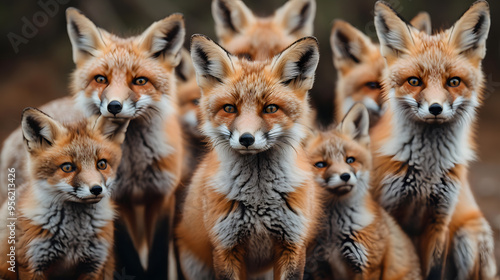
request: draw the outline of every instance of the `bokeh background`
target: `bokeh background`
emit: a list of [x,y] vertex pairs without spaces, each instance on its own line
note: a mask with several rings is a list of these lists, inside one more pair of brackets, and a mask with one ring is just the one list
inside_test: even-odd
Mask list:
[[[70,42],[66,32],[65,9],[71,6],[78,8],[98,26],[111,32],[125,36],[139,34],[153,22],[176,12],[184,13],[188,37],[195,33],[201,33],[215,39],[215,35],[209,0],[41,0],[33,1],[0,1],[0,138],[1,142],[19,125],[22,109],[28,106],[37,107],[53,99],[67,95],[68,76],[74,67],[72,60]],[[500,263],[500,84],[500,0],[490,0],[492,23],[487,44],[488,49],[483,65],[487,80],[485,102],[479,113],[478,146],[478,159],[471,167],[470,181],[479,204],[495,231],[497,264]],[[373,0],[317,0],[317,13],[315,23],[315,35],[320,41],[321,58],[315,85],[311,92],[312,102],[318,110],[318,121],[327,125],[333,117],[333,104],[335,77],[329,41],[330,32],[333,20],[337,18],[345,19],[377,41],[373,21]],[[405,19],[410,19],[423,9],[431,14],[433,29],[445,29],[451,26],[473,2],[473,0],[387,0]],[[266,16],[285,3],[287,0],[246,0],[245,2],[257,15]],[[23,35],[23,26],[35,21],[34,30],[29,30],[28,36]],[[17,36],[25,38],[15,47],[9,38]],[[44,6],[51,6],[49,11],[44,11]],[[189,46],[189,38],[184,46]]]

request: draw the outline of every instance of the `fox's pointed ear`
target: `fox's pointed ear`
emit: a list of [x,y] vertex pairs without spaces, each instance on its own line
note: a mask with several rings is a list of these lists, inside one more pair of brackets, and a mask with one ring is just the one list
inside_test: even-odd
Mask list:
[[240,0],[212,0],[212,13],[215,23],[216,36],[222,41],[226,40],[239,33],[242,33],[247,27],[252,25],[255,21],[255,17],[250,9]]
[[368,146],[370,142],[369,131],[369,114],[365,106],[361,103],[356,103],[348,112],[340,124],[339,127],[340,132],[350,137],[354,140],[363,145]]
[[367,36],[357,29],[348,23],[342,20],[336,20],[333,25],[330,38],[330,42],[333,54],[333,58],[334,64],[337,70],[344,72],[363,61],[364,55],[368,52],[370,47],[376,47]]
[[184,48],[182,48],[181,53],[181,59],[179,65],[175,68],[175,72],[179,82],[186,82],[196,75],[191,56],[188,50]]
[[481,0],[474,3],[454,25],[451,29],[450,42],[459,52],[478,63],[485,57],[486,51],[486,39],[487,39],[490,26],[490,17],[489,6],[487,2]]
[[291,34],[299,38],[307,36],[312,36],[314,27],[314,20],[316,12],[316,4],[315,0],[290,0],[276,11],[274,17],[273,21],[286,30],[288,34]]
[[427,12],[423,11],[419,13],[410,21],[411,25],[420,31],[422,31],[429,35],[432,35],[432,28],[430,15]]
[[95,121],[91,122],[95,131],[99,131],[103,136],[109,140],[119,144],[123,143],[127,129],[130,119],[116,118],[107,118],[102,116],[98,116]]
[[86,17],[77,9],[71,7],[66,10],[67,28],[68,33],[72,46],[73,56],[73,60],[76,65],[83,61],[89,56],[97,56],[98,54],[105,44],[102,37],[101,30],[98,29],[95,24]]
[[409,47],[413,46],[412,29],[415,29],[410,24],[406,22],[386,3],[378,0],[375,5],[375,24],[376,30],[381,46],[381,52],[389,64],[400,55],[408,52]]
[[210,87],[223,82],[234,70],[231,55],[223,48],[209,38],[203,35],[196,34],[192,36],[191,43],[191,55],[196,74],[198,84],[204,93]]
[[271,63],[271,72],[278,77],[281,83],[289,87],[302,93],[305,93],[313,87],[315,71],[319,61],[319,48],[317,39],[313,37],[305,37],[298,40],[291,45],[279,54],[274,57]]
[[139,44],[140,48],[149,53],[152,57],[161,59],[173,67],[176,67],[179,63],[181,59],[181,54],[180,54],[185,38],[185,28],[183,16],[182,14],[174,14],[161,20],[153,23],[149,28],[145,30],[141,36],[140,42]]
[[26,142],[28,151],[31,152],[52,146],[57,138],[66,133],[66,129],[61,124],[38,109],[27,107],[29,108],[24,109],[22,117],[22,128],[23,136]]

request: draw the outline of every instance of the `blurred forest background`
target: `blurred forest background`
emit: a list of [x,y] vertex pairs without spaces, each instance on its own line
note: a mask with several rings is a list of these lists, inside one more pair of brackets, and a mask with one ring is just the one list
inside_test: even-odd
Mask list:
[[[125,36],[139,34],[153,22],[176,12],[184,14],[187,30],[187,38],[184,46],[189,47],[189,37],[195,33],[202,33],[216,40],[211,12],[211,0],[34,0],[32,1],[0,1],[0,29],[1,33],[0,60],[0,142],[4,140],[20,123],[22,109],[28,106],[37,107],[53,99],[67,95],[68,76],[74,67],[72,60],[70,42],[66,32],[65,9],[70,6],[78,8],[97,25],[113,33]],[[470,176],[471,184],[480,205],[495,231],[497,260],[500,260],[500,86],[500,0],[489,0],[492,22],[487,44],[488,48],[483,67],[487,80],[485,105],[481,108],[478,135],[479,160],[473,164]],[[377,41],[373,20],[373,10],[374,0],[317,0],[317,13],[315,21],[315,36],[320,40],[321,59],[314,88],[311,92],[312,103],[318,109],[320,122],[327,125],[333,117],[333,100],[336,75],[333,67],[329,39],[333,19],[340,18],[346,20]],[[430,13],[434,30],[449,28],[467,9],[474,0],[386,0],[404,17],[409,20],[420,11],[424,10]],[[276,9],[284,4],[287,0],[246,0],[244,1],[257,15],[264,16],[269,15]],[[23,27],[28,22],[36,24],[27,37],[23,35]],[[22,43],[16,46],[10,43],[9,36],[23,36]],[[45,12],[44,6],[51,8]]]

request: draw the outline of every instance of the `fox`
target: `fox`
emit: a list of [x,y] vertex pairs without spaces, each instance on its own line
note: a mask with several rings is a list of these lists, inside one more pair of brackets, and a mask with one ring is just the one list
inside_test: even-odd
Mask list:
[[[76,67],[70,78],[70,91],[72,96],[50,102],[50,109],[54,110],[46,112],[55,116],[68,115],[82,115],[83,118],[96,115],[114,119],[131,119],[122,147],[123,151],[122,161],[117,171],[117,184],[121,189],[113,193],[120,219],[119,224],[124,223],[144,268],[148,266],[148,252],[151,247],[156,224],[164,201],[169,201],[181,179],[184,153],[182,133],[178,119],[178,104],[176,90],[175,68],[179,63],[185,35],[184,21],[182,14],[174,14],[152,24],[140,35],[127,38],[121,38],[98,27],[80,11],[74,8],[68,8],[66,12],[67,28],[72,47],[72,56]],[[8,145],[4,145],[2,153],[2,164],[20,160],[14,158],[27,155]],[[173,215],[173,204],[168,215]],[[19,138],[18,133],[9,137]],[[19,172],[19,176],[24,176],[25,172]],[[121,258],[129,254],[119,254]]]
[[313,84],[315,71],[319,58],[318,41],[313,37],[306,37],[295,42],[269,61],[249,61],[233,55],[204,35],[193,35],[191,42],[191,53],[199,85],[202,91],[200,103],[202,119],[202,131],[208,138],[212,148],[202,161],[189,185],[181,219],[176,229],[176,235],[181,269],[186,279],[242,279],[263,275],[274,275],[274,279],[302,279],[305,262],[306,247],[315,231],[318,212],[312,170],[308,163],[301,143],[308,130],[306,126],[309,112],[308,93]]
[[311,279],[422,279],[419,260],[411,240],[402,230],[391,216],[375,201],[370,192],[371,158],[369,128],[369,112],[362,103],[356,103],[348,112],[340,124],[336,127],[326,131],[317,131],[308,142],[305,149],[314,171],[315,180],[321,190],[323,216],[320,229],[308,253],[306,271]]
[[[25,108],[22,117],[22,129],[25,147],[28,153],[29,174],[24,186],[3,204],[2,209],[3,213],[15,212],[15,221],[10,229],[4,226],[0,228],[0,239],[4,243],[12,246],[0,246],[0,279],[53,279],[59,277],[77,279],[113,279],[114,263],[114,228],[115,206],[111,198],[111,193],[116,190],[116,175],[121,159],[121,147],[129,121],[125,119],[113,119],[101,117],[94,117],[87,120],[69,124],[61,123],[35,108]],[[5,225],[12,220],[3,214],[1,218]],[[9,252],[14,251],[15,260],[7,259]]]
[[[384,111],[384,107],[382,95],[382,88],[383,72],[385,68],[385,62],[380,52],[379,44],[375,43],[366,35],[358,29],[342,19],[335,19],[330,36],[330,43],[333,59],[333,63],[337,73],[337,78],[334,101],[335,114],[334,121],[339,124],[345,115],[356,102],[362,102],[366,107],[370,114],[370,127],[373,127],[380,118]],[[430,35],[432,31],[430,15],[426,12],[422,11],[415,16],[409,23],[419,30]]]
[[212,13],[215,24],[215,29],[220,45],[234,55],[250,60],[264,60],[271,59],[295,41],[303,37],[309,36],[313,36],[313,26],[316,10],[316,4],[315,0],[291,0],[275,11],[273,15],[268,17],[257,17],[253,13],[241,0],[212,0]]
[[420,259],[423,275],[428,279],[494,279],[497,272],[493,251],[493,241],[492,230],[475,201],[468,178],[468,165],[475,158],[474,145],[476,118],[476,112],[483,100],[484,75],[481,69],[481,63],[485,56],[490,21],[489,4],[481,0],[474,3],[451,28],[429,35],[418,31],[402,19],[388,4],[379,1],[375,5],[375,26],[381,45],[381,52],[387,64],[387,70],[383,83],[383,94],[389,107],[372,131],[374,162],[373,191],[376,199],[397,221],[415,244]]

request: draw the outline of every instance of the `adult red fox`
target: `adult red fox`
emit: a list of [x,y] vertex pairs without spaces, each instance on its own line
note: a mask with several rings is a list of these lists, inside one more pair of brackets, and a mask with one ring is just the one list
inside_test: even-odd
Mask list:
[[313,86],[314,74],[319,58],[317,40],[311,37],[300,39],[269,61],[250,61],[233,56],[209,39],[200,34],[192,37],[191,52],[202,94],[201,104],[203,129],[213,147],[203,160],[189,188],[180,223],[176,230],[182,270],[188,279],[241,279],[273,271],[275,279],[301,279],[304,270],[306,247],[315,230],[318,210],[311,169],[301,145],[307,131],[306,126],[309,114],[308,91]]
[[496,274],[496,266],[493,254],[493,243],[492,230],[483,216],[473,197],[467,177],[469,163],[474,157],[474,129],[477,109],[481,103],[484,85],[484,76],[480,66],[486,51],[486,41],[490,25],[489,7],[487,1],[476,1],[450,29],[431,35],[421,32],[408,24],[385,2],[377,2],[375,6],[375,24],[381,44],[381,52],[386,61],[388,69],[383,83],[384,95],[390,107],[372,132],[374,159],[374,193],[381,205],[391,213],[416,244],[424,276],[428,279],[493,279]]

